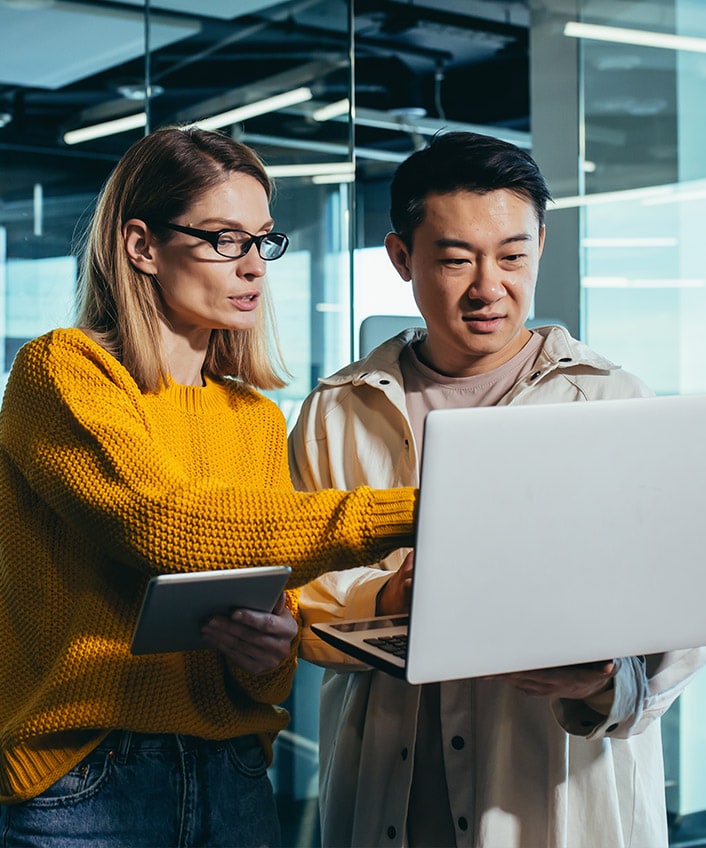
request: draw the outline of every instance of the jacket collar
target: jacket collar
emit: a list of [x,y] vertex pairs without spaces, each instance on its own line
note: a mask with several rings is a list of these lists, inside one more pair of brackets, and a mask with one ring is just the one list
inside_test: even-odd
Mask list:
[[407,345],[422,339],[426,336],[426,330],[421,328],[411,328],[403,331],[397,335],[385,341],[373,350],[365,357],[341,369],[331,376],[319,379],[319,383],[328,386],[338,386],[350,383],[354,385],[365,383],[373,385],[379,385],[381,380],[388,379],[399,384],[402,380],[399,359],[402,349]]
[[587,366],[596,370],[607,371],[615,369],[619,367],[581,342],[573,338],[565,327],[558,325],[539,326],[531,329],[544,337],[545,341],[537,361],[537,366],[542,368]]
[[[349,383],[356,385],[366,383],[379,386],[381,380],[401,381],[399,362],[400,353],[405,346],[423,339],[426,335],[426,330],[422,328],[414,328],[405,330],[376,347],[369,355],[341,369],[331,376],[318,379],[321,384],[329,386],[340,386]],[[558,368],[570,368],[578,366],[585,366],[602,371],[614,370],[618,366],[573,338],[563,326],[554,325],[533,328],[533,331],[543,336],[545,341],[536,363],[539,376]]]

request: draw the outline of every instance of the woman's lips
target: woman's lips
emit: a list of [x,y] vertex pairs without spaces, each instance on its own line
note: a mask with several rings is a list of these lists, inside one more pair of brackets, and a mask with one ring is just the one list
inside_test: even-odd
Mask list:
[[257,306],[259,298],[259,294],[255,293],[229,297],[229,300],[241,311],[253,311]]

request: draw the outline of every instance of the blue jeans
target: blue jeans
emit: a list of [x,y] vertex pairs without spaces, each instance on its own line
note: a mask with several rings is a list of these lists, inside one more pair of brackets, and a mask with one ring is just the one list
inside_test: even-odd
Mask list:
[[252,735],[219,742],[169,734],[145,735],[115,730],[85,759],[42,794],[18,805],[0,805],[0,845],[9,848],[164,848],[272,846],[280,845],[280,832],[272,788],[267,774],[264,752],[257,738]]

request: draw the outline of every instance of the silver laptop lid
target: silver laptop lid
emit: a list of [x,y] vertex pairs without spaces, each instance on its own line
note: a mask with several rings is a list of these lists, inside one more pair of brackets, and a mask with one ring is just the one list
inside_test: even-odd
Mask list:
[[703,598],[706,593],[704,487],[706,476],[706,395],[695,395],[596,402],[433,411],[426,418],[407,668],[408,681],[418,683],[574,663],[706,644]]

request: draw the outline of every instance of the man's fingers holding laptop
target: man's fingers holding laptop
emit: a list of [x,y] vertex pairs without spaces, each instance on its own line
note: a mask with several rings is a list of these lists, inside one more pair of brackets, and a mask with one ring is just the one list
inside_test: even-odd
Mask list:
[[529,695],[582,700],[597,695],[610,689],[617,669],[615,662],[611,660],[606,660],[562,667],[532,670],[497,676]]
[[393,572],[390,578],[377,595],[376,615],[393,615],[409,612],[413,571],[413,552],[410,551],[397,571]]

